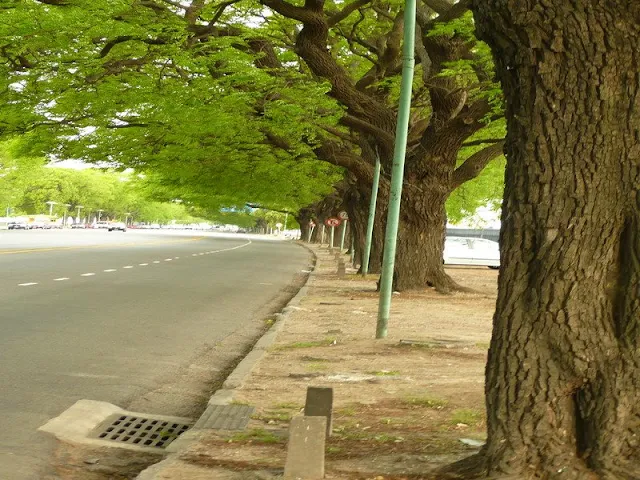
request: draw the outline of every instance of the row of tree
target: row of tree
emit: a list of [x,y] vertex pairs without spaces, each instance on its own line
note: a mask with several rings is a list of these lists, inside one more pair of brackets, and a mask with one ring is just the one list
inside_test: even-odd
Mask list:
[[102,218],[119,219],[124,221],[127,215],[132,221],[150,223],[167,223],[174,221],[181,223],[189,223],[202,221],[201,215],[206,213],[182,203],[156,201],[150,197],[149,187],[144,180],[133,174],[93,169],[50,168],[44,158],[17,158],[12,155],[12,143],[0,144],[0,198],[1,214],[9,213],[13,216],[41,214],[49,214],[50,210],[48,202],[55,202],[54,215],[60,217],[67,215],[75,218],[78,214],[77,206],[81,207],[80,214],[81,218],[96,218],[100,209]]
[[[165,0],[127,1],[45,1],[5,2],[0,30],[5,106],[0,113],[0,127],[8,134],[25,134],[27,149],[97,163],[106,162],[137,169],[154,182],[154,193],[163,199],[179,198],[210,211],[242,208],[247,202],[279,211],[314,211],[317,220],[337,212],[317,210],[338,195],[341,199],[338,208],[348,210],[357,247],[363,244],[375,157],[382,161],[382,178],[371,271],[377,271],[381,257],[401,65],[402,2],[359,0],[351,3],[315,1],[296,7],[283,0],[217,2],[202,0],[181,3]],[[463,189],[450,206],[454,217],[501,194],[501,164],[474,186],[464,186],[501,154],[504,129],[499,88],[493,81],[493,65],[488,47],[476,39],[468,6],[433,0],[421,4],[419,15],[418,72],[415,84],[397,264],[396,289],[434,286],[443,291],[459,288],[443,271],[441,259],[446,219],[445,203],[455,189]],[[301,225],[309,220],[303,215],[297,215]]]

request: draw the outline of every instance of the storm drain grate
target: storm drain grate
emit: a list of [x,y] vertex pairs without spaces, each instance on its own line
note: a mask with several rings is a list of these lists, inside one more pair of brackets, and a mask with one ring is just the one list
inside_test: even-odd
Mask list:
[[165,448],[179,436],[190,428],[191,425],[158,419],[116,414],[109,417],[97,428],[96,428],[91,436],[95,438],[145,447]]

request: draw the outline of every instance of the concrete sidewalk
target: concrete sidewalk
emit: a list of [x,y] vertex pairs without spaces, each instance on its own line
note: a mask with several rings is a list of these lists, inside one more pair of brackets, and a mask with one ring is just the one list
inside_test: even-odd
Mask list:
[[168,458],[140,473],[138,480],[282,479],[290,418],[301,414],[308,386],[328,386],[334,389],[334,433],[327,443],[327,479],[368,479],[437,478],[434,469],[477,451],[484,438],[483,373],[494,305],[497,273],[486,269],[452,269],[448,272],[459,282],[474,289],[479,293],[442,296],[430,290],[394,295],[389,335],[386,340],[374,340],[377,300],[375,275],[365,279],[348,270],[345,278],[338,278],[336,258],[324,248],[313,246],[318,262],[307,284],[284,310],[273,327],[238,366],[210,401],[210,405],[241,404],[256,407],[246,430],[238,432],[202,428],[189,431],[171,445]]

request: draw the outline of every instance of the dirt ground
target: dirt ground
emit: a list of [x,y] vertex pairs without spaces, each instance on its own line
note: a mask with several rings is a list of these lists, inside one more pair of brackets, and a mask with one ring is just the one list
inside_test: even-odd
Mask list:
[[224,468],[228,473],[201,478],[280,478],[284,464],[288,424],[292,416],[301,414],[308,386],[329,386],[334,388],[334,411],[333,434],[327,444],[327,479],[436,479],[435,469],[478,451],[485,438],[485,420],[483,394],[484,369],[491,331],[491,318],[495,307],[497,272],[486,268],[451,268],[447,271],[460,284],[474,289],[478,293],[461,293],[445,296],[431,290],[394,294],[387,339],[375,340],[377,301],[375,276],[365,279],[351,271],[344,280],[337,277],[335,259],[326,250],[315,247],[319,262],[309,284],[309,293],[290,316],[277,341],[236,396],[236,402],[256,406],[256,411],[247,430],[238,434],[209,433],[203,441],[192,445],[179,456],[182,466],[201,472]]

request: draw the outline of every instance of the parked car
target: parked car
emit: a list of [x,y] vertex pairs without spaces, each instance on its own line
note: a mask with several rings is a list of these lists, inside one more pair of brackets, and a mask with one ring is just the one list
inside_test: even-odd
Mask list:
[[9,222],[7,226],[9,230],[19,229],[28,230],[29,228],[26,222],[17,222],[13,221],[15,222]]
[[99,229],[109,229],[110,222],[106,221],[97,221],[94,226],[94,228]]
[[459,237],[446,237],[444,250],[443,259],[445,265],[473,265],[488,266],[489,268],[496,269],[500,267],[500,252],[498,243],[487,239]]
[[86,227],[87,226],[83,223],[75,223],[71,225],[72,230],[73,229],[85,229]]
[[113,222],[109,224],[108,229],[109,232],[116,230],[124,232],[127,230],[126,225],[122,222]]

